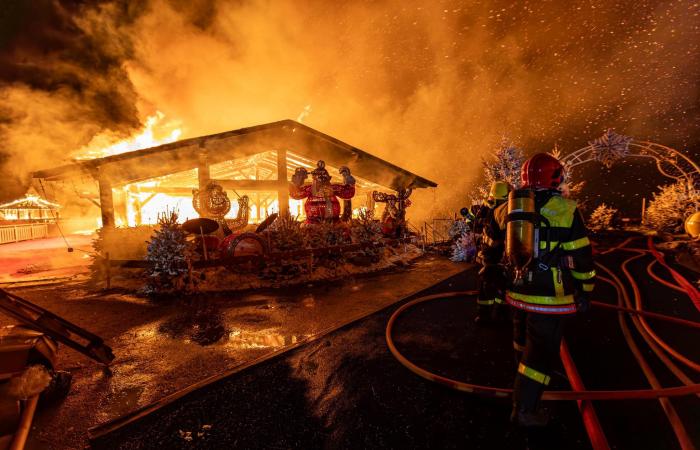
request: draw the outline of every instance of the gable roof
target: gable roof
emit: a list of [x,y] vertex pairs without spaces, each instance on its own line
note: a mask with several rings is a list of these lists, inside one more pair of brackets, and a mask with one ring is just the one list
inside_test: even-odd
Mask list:
[[53,181],[86,174],[95,177],[105,175],[116,185],[131,183],[197,167],[200,155],[206,151],[208,164],[249,156],[269,150],[284,149],[314,160],[322,159],[332,166],[348,166],[353,173],[381,185],[397,189],[411,187],[416,188],[437,187],[436,183],[419,176],[339,140],[293,120],[285,120],[211,135],[186,139],[150,148],[94,159],[82,161],[50,169],[34,172],[32,177]]

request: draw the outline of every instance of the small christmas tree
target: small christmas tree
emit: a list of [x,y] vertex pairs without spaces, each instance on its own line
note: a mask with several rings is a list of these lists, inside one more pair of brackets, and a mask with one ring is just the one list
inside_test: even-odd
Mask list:
[[449,258],[453,261],[461,262],[462,261],[469,262],[474,260],[476,256],[476,245],[474,233],[467,231],[458,236],[452,247],[452,256]]
[[159,225],[148,243],[146,259],[151,264],[146,271],[148,281],[144,291],[148,293],[163,293],[192,290],[194,281],[191,276],[191,265],[190,261],[192,250],[185,238],[185,233],[177,221],[178,215],[176,211],[169,211],[160,215],[158,219]]
[[610,207],[604,203],[601,203],[592,213],[589,219],[588,224],[589,228],[594,231],[600,231],[611,228],[615,214],[619,211],[617,209]]
[[480,203],[483,199],[487,197],[492,183],[496,181],[505,181],[515,188],[520,188],[520,171],[525,159],[522,150],[516,147],[511,141],[504,137],[501,142],[499,147],[489,156],[482,159],[482,165],[484,172],[484,179],[478,186],[475,192],[475,198],[471,199],[476,203]]
[[646,214],[646,223],[653,229],[673,233],[677,233],[682,231],[685,219],[700,209],[700,195],[683,181],[678,181],[676,183],[660,187],[660,192],[653,194],[653,198],[650,202]]

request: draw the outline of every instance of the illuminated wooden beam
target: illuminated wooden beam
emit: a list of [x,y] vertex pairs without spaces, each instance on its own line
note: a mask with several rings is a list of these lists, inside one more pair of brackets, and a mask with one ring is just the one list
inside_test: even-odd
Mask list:
[[[279,190],[282,186],[278,180],[260,180],[246,179],[232,180],[212,179],[211,181],[220,185],[225,189],[245,190],[254,191],[274,191]],[[287,189],[287,182],[283,181],[284,189]]]

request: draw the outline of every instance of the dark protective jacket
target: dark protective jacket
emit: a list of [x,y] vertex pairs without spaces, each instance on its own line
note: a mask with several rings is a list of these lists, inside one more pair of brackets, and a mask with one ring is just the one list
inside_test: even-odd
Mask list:
[[[535,192],[535,209],[550,222],[549,241],[546,240],[545,225],[541,224],[539,245],[540,257],[532,265],[523,284],[510,286],[506,292],[506,301],[513,306],[527,311],[548,314],[568,314],[577,311],[573,295],[578,292],[583,293],[593,291],[595,274],[593,257],[586,227],[575,201],[563,198],[558,191],[544,190]],[[484,246],[483,255],[485,264],[498,264],[503,257],[507,212],[508,205],[504,204],[496,208],[491,221],[484,231]]]

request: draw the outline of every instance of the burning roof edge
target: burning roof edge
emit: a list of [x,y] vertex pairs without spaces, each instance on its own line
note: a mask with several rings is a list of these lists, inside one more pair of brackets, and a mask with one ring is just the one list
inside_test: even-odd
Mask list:
[[[186,139],[154,147],[122,153],[101,158],[81,161],[49,169],[32,172],[32,178],[49,179],[63,179],[77,174],[86,173],[94,176],[100,167],[107,164],[156,155],[186,147],[194,146],[203,147],[209,142],[234,137],[239,137],[243,138],[260,132],[285,130],[292,133],[303,132],[307,137],[319,142],[323,142],[348,153],[348,160],[364,160],[387,169],[402,178],[410,180],[405,187],[423,188],[432,187],[437,187],[437,183],[424,178],[398,166],[357,148],[326,134],[293,120],[289,119],[270,123],[219,133]],[[298,153],[306,153],[305,156],[318,159],[318,155],[312,155],[303,151],[307,148],[303,146],[294,150]]]

